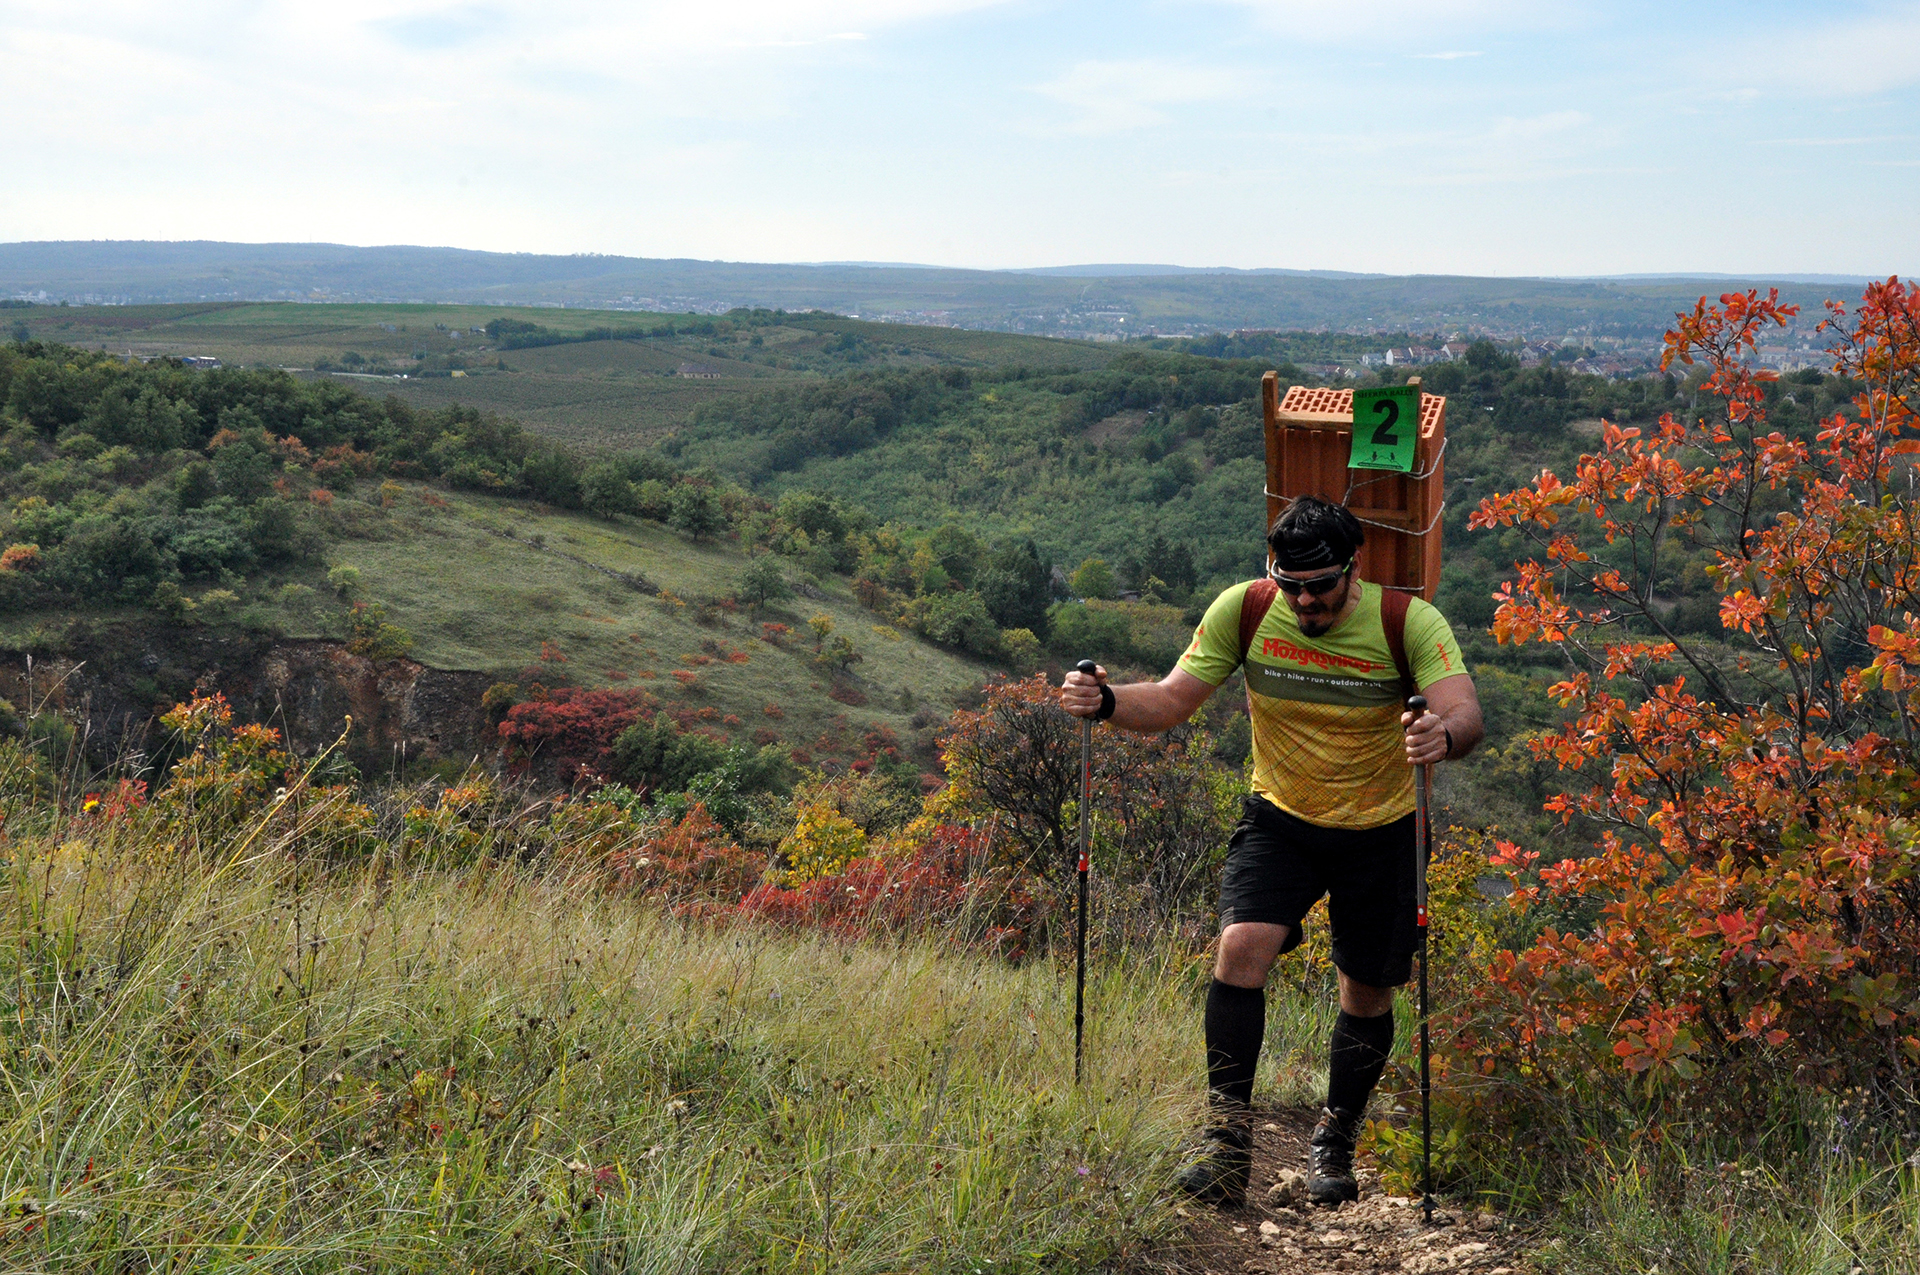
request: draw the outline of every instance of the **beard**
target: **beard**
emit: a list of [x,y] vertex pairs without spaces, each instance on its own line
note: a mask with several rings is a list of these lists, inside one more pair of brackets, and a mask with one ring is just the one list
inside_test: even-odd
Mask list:
[[1293,604],[1296,622],[1303,635],[1309,638],[1318,638],[1330,631],[1347,602],[1351,587],[1349,580],[1336,592],[1304,603]]

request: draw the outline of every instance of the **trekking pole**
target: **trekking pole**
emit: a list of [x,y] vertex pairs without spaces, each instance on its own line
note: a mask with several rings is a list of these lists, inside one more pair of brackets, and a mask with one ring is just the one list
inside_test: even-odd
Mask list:
[[[1090,831],[1092,718],[1082,718],[1081,787],[1079,818],[1079,854],[1077,868],[1078,885],[1076,981],[1074,1028],[1075,1036],[1075,1086],[1081,1081],[1084,1020],[1084,1003],[1089,885],[1089,835]],[[1097,678],[1097,665],[1091,659],[1082,659],[1077,666],[1077,672]]]
[[[1432,1226],[1434,1212],[1432,1179],[1430,1103],[1431,1098],[1428,975],[1428,896],[1427,871],[1430,848],[1429,808],[1430,765],[1421,764],[1416,775],[1416,919],[1418,930],[1419,979],[1418,986],[1422,1149],[1422,1205],[1425,1224]],[[1416,721],[1427,712],[1427,703],[1423,696],[1413,695],[1405,703]]]

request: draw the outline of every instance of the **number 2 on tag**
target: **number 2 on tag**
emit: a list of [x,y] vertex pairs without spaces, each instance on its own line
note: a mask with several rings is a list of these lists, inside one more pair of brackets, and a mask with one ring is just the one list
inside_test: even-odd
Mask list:
[[1412,472],[1420,405],[1420,392],[1417,386],[1398,386],[1379,389],[1355,391],[1353,398],[1354,425],[1349,467]]

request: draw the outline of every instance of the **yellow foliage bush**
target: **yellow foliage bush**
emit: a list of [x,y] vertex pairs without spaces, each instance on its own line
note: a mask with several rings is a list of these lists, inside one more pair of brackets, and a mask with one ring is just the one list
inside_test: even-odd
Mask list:
[[785,878],[789,885],[839,873],[848,862],[865,854],[868,846],[868,836],[859,826],[840,812],[830,799],[823,797],[801,807],[794,829],[779,845],[779,853],[786,866]]

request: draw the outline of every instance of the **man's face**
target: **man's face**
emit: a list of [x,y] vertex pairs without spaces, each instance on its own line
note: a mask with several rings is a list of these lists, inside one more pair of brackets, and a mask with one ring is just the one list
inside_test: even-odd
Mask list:
[[[1349,565],[1312,572],[1273,572],[1273,577],[1294,613],[1302,634],[1311,638],[1322,636],[1329,631],[1346,606],[1352,586]],[[1310,591],[1314,582],[1335,579],[1340,582],[1326,592],[1317,596]],[[1302,586],[1296,590],[1294,584]]]

